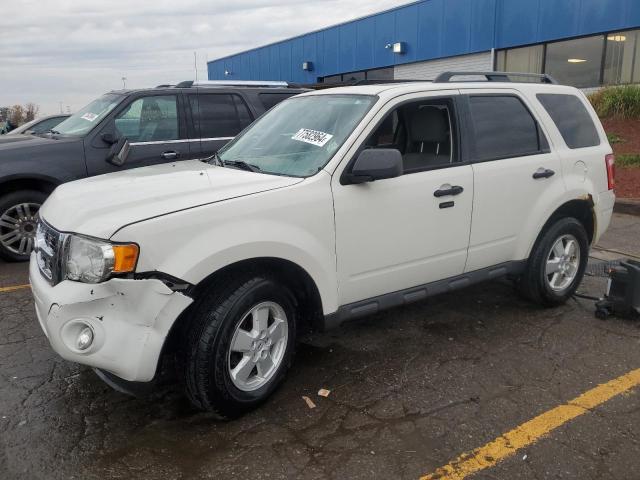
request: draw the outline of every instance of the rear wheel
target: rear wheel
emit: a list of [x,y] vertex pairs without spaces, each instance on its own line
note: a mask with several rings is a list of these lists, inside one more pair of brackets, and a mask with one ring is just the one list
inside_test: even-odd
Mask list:
[[46,198],[44,193],[32,190],[24,190],[10,193],[0,197],[0,257],[8,261],[27,261],[34,246],[39,209]]
[[256,276],[247,279],[228,282],[226,286],[219,284],[220,291],[204,296],[195,307],[191,320],[183,337],[181,360],[186,393],[193,405],[200,409],[216,412],[221,418],[234,418],[254,408],[267,399],[284,379],[293,358],[296,332],[296,314],[294,297],[286,287],[266,277]]
[[553,306],[562,304],[572,296],[582,280],[587,263],[589,246],[588,237],[584,227],[577,219],[570,217],[558,219],[543,232],[535,245],[528,262],[527,268],[520,282],[521,291],[526,297],[535,302],[547,306]]

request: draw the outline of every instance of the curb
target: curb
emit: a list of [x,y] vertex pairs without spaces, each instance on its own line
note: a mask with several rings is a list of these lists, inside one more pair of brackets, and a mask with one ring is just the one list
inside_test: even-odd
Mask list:
[[617,198],[614,207],[614,212],[638,216],[640,216],[640,199]]

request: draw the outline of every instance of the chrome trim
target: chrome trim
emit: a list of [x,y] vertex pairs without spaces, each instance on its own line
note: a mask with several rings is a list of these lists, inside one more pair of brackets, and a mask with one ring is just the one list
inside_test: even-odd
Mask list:
[[184,139],[161,141],[137,142],[132,142],[128,145],[132,146],[149,145],[174,144],[191,142],[210,141],[226,141],[234,139],[236,137],[213,137],[209,138],[204,138],[188,139]]

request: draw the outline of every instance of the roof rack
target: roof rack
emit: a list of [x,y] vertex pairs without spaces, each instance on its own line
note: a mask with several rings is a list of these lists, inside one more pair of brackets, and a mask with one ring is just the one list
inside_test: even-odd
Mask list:
[[554,84],[558,83],[553,77],[547,74],[524,73],[516,72],[467,72],[447,71],[438,75],[433,81],[435,83],[446,83],[450,82],[452,77],[461,76],[484,76],[488,82],[511,82],[511,76],[522,77],[538,80],[541,83]]
[[189,80],[178,83],[175,87],[178,88],[203,87],[260,87],[283,88],[293,87],[293,85],[287,82],[281,81],[242,81],[236,80],[232,81],[224,80],[216,80],[196,81]]

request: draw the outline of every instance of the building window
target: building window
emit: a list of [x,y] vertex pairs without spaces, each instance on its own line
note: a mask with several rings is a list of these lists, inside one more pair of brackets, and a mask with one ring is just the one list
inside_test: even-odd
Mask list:
[[542,73],[543,60],[544,54],[544,45],[533,45],[535,46],[525,47],[499,51],[497,55],[497,63],[496,67],[498,71],[529,73]]
[[394,80],[394,71],[393,67],[383,68],[341,74],[319,78],[321,83],[329,83],[352,82],[364,80]]
[[633,31],[617,32],[606,35],[606,50],[603,80],[605,84],[623,84],[640,82],[640,45],[638,45],[640,38],[640,31]]
[[547,44],[545,63],[545,72],[551,75],[561,83],[579,87],[592,87],[600,85],[601,68],[604,44],[604,36],[596,36]]

